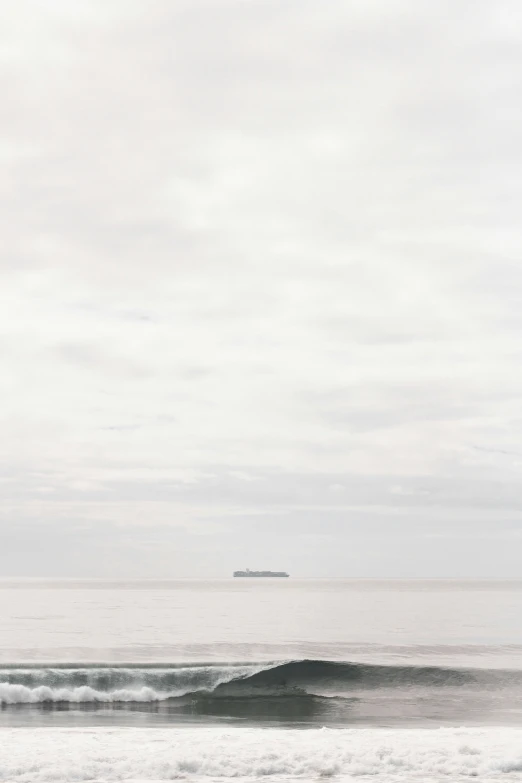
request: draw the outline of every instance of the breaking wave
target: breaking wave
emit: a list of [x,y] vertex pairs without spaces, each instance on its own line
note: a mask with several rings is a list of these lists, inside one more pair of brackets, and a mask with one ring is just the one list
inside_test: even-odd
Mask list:
[[522,684],[522,672],[510,671],[411,666],[391,666],[317,660],[298,660],[288,662],[162,666],[96,666],[86,667],[60,666],[44,668],[28,667],[5,667],[0,670],[0,705],[68,702],[73,703],[138,703],[193,698],[254,698],[258,696],[282,697],[287,696],[349,697],[353,693],[371,689],[472,687],[499,688]]
[[178,698],[203,692],[212,693],[222,683],[255,675],[263,666],[254,664],[232,665],[217,665],[118,667],[95,666],[73,667],[62,666],[43,668],[16,668],[12,667],[0,669],[0,704],[11,704],[56,702],[86,703],[151,702]]

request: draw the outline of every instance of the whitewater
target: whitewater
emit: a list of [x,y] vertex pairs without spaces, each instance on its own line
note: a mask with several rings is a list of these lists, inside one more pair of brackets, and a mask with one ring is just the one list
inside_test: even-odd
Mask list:
[[331,729],[300,730],[187,728],[138,730],[134,729],[98,729],[84,730],[70,729],[4,730],[0,747],[0,780],[24,783],[80,782],[193,780],[212,781],[231,778],[237,781],[264,780],[278,781],[335,779],[340,781],[369,780],[403,783],[415,781],[468,781],[472,779],[489,783],[522,780],[522,729],[443,729],[439,730]]

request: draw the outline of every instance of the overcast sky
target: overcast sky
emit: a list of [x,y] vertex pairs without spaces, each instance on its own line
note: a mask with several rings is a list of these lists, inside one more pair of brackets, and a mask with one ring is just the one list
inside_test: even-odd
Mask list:
[[0,7],[0,220],[0,576],[228,576],[234,567],[286,568],[295,576],[519,576],[522,538],[522,4],[513,0],[55,0],[18,0]]

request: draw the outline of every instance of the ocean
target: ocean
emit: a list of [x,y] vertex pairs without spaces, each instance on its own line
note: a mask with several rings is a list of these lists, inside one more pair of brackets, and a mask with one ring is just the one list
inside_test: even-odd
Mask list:
[[319,779],[397,781],[522,781],[522,581],[228,579],[216,580],[102,581],[5,580],[0,582],[0,781],[218,781],[224,779],[286,781]]

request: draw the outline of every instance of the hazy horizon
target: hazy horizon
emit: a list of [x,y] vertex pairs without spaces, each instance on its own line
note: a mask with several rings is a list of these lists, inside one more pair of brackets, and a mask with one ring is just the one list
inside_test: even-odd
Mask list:
[[245,1],[239,0],[78,0],[74,3],[21,0],[0,10],[3,90],[0,144],[3,253],[0,257],[1,446],[0,577],[118,578],[219,577],[243,567],[287,570],[293,576],[395,578],[514,578],[520,573],[522,494],[522,307],[521,149],[522,9],[514,0],[425,3],[411,0]]

